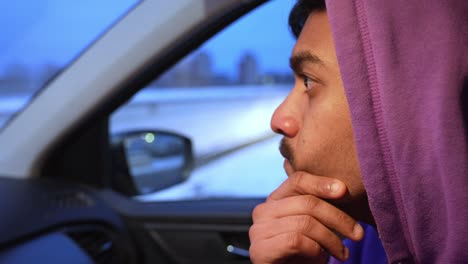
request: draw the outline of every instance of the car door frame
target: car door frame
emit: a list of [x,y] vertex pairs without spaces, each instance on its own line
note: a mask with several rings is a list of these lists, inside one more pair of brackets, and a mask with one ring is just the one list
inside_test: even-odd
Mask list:
[[[205,242],[206,246],[201,253],[205,258],[202,263],[250,263],[246,254],[249,246],[248,231],[251,224],[251,213],[254,207],[265,199],[204,200],[169,202],[139,202],[111,190],[113,168],[109,147],[109,116],[113,111],[126,102],[137,92],[191,51],[198,47],[205,41],[241,16],[267,1],[265,0],[253,0],[227,4],[222,11],[200,24],[195,30],[174,42],[170,48],[153,57],[152,61],[141,66],[138,73],[125,80],[103,101],[69,130],[57,143],[50,147],[50,151],[41,162],[38,171],[39,177],[44,178],[64,180],[95,187],[102,189],[101,198],[121,216],[130,232],[142,258],[141,263],[149,263],[157,260],[166,263],[191,263],[200,250],[191,250],[198,244],[187,245],[183,243],[174,245],[178,241],[183,240],[185,234],[193,234],[185,238],[194,241]],[[189,258],[181,257],[180,249],[185,247],[189,249]],[[168,242],[168,238],[177,235],[183,237]],[[229,249],[236,249],[229,253]]]
[[[32,101],[12,118],[0,133],[0,144],[2,148],[0,155],[0,174],[13,178],[24,179],[44,175],[47,161],[55,159],[54,154],[59,149],[64,149],[67,143],[84,134],[86,129],[100,127],[99,122],[105,123],[112,112],[127,101],[137,92],[192,50],[239,17],[261,4],[267,0],[181,0],[177,2],[153,0],[145,0],[137,4],[107,31],[91,44],[37,93]],[[171,16],[160,10],[172,5]]]

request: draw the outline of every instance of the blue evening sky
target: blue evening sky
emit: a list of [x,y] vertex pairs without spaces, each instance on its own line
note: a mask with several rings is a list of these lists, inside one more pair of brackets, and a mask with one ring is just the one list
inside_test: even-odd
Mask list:
[[[0,74],[12,65],[21,65],[33,72],[48,64],[53,65],[64,66],[108,26],[133,5],[134,0],[82,0],[78,1],[50,0],[33,1],[29,0],[17,0],[13,1],[3,1],[0,5],[2,9],[0,36],[2,36],[0,43]],[[287,16],[295,0],[274,0],[262,7],[255,16],[250,16],[236,23],[228,32],[221,34],[205,45],[203,49],[208,51],[213,57],[215,70],[228,73],[233,70],[241,55],[247,51],[255,53],[262,70],[288,72],[288,57],[294,41],[287,27]]]

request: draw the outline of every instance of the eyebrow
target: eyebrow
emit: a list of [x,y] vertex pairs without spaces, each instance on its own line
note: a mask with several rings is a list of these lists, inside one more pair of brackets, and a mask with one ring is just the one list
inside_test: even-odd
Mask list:
[[293,55],[290,59],[290,68],[296,73],[300,73],[302,70],[303,64],[308,63],[310,63],[323,66],[325,65],[323,61],[316,55],[315,55],[308,51],[302,51],[304,52],[299,52]]

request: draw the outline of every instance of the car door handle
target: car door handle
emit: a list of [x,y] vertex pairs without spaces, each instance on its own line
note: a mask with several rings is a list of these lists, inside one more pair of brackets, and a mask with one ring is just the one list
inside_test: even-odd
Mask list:
[[249,251],[245,249],[239,248],[232,245],[228,245],[226,248],[229,253],[237,257],[248,258],[250,258]]

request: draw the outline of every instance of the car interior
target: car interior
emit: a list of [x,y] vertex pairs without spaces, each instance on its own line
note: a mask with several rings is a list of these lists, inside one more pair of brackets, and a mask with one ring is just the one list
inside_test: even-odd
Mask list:
[[[54,98],[51,90],[60,90],[60,85],[76,73],[73,67],[61,73],[50,83],[50,87],[38,93],[32,104],[19,113],[6,129],[0,143],[5,143],[4,153],[11,148],[15,149],[14,155],[0,157],[4,175],[11,173],[12,177],[0,177],[0,209],[2,216],[0,223],[0,263],[175,263],[250,263],[248,253],[249,246],[248,231],[251,224],[251,211],[264,198],[142,202],[128,197],[147,192],[130,175],[129,161],[125,155],[126,144],[140,144],[128,140],[130,135],[109,135],[109,117],[117,108],[126,103],[141,89],[215,34],[247,13],[268,1],[262,0],[236,1],[204,1],[208,11],[204,17],[194,20],[191,25],[166,45],[144,54],[144,58],[134,62],[128,60],[124,74],[120,75],[122,65],[127,61],[118,61],[104,70],[95,74],[117,76],[113,83],[76,81],[76,85],[93,86],[96,90],[89,89],[85,91],[91,99],[83,99],[82,106],[68,105],[77,112],[63,117],[64,121],[55,127],[46,123],[25,129],[18,129],[32,120],[31,112],[39,112],[47,97]],[[180,167],[168,168],[169,173],[181,175],[168,185],[184,181],[193,167],[192,146],[190,140],[182,137],[182,143],[169,149],[181,149],[175,154],[158,154],[159,149],[153,150],[158,158],[181,163]],[[86,68],[87,58],[92,57],[101,44],[114,35],[112,29],[74,61],[72,66]],[[115,26],[125,28],[124,20],[133,18],[130,12]],[[58,119],[61,109],[57,108],[57,116],[44,114],[44,120]],[[151,131],[159,136],[166,135],[168,131]],[[154,186],[152,190],[163,189],[166,185]],[[138,154],[142,147],[135,145],[134,151]],[[30,136],[37,133],[37,143]],[[99,84],[110,88],[103,91]],[[147,131],[138,131],[137,136]],[[161,170],[161,177],[167,171]]]

